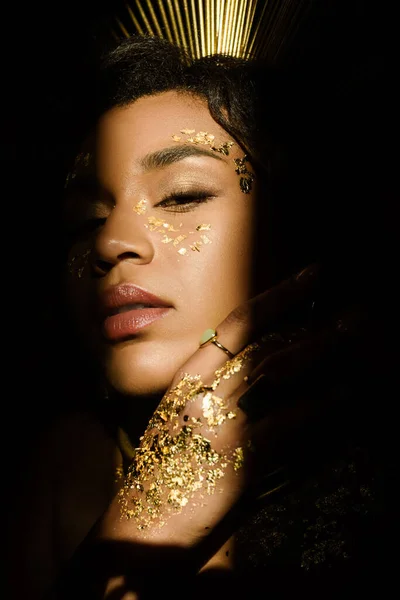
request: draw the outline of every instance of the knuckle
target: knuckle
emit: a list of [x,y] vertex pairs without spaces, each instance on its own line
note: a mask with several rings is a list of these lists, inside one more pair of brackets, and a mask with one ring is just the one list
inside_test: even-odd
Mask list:
[[247,302],[236,307],[228,316],[225,321],[228,326],[231,325],[245,325],[249,324],[251,317],[251,312],[250,307]]

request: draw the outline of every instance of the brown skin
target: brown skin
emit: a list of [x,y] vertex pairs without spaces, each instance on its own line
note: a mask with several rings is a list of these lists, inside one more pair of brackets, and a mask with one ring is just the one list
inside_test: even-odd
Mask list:
[[[252,250],[252,219],[254,214],[256,184],[250,194],[244,194],[241,190],[233,159],[243,157],[244,153],[235,142],[228,156],[210,150],[211,156],[191,156],[165,167],[144,169],[139,163],[147,154],[184,143],[188,148],[193,146],[180,131],[185,128],[214,134],[216,146],[229,140],[227,134],[212,118],[204,101],[189,95],[173,91],[140,99],[128,107],[114,109],[103,116],[98,125],[94,139],[87,149],[93,153],[92,164],[86,169],[95,173],[101,188],[93,212],[107,220],[93,238],[83,241],[71,248],[70,259],[94,245],[94,252],[90,259],[98,275],[97,279],[90,278],[90,267],[84,269],[82,278],[69,277],[71,301],[86,338],[100,355],[107,379],[116,390],[132,397],[133,403],[145,395],[165,392],[178,368],[195,352],[204,329],[216,326],[230,311],[249,297]],[[167,301],[173,308],[166,317],[143,329],[126,342],[111,344],[105,341],[98,325],[91,321],[90,299],[112,286],[127,282],[134,283]],[[164,220],[181,230],[170,235],[188,234],[183,244],[189,252],[184,256],[180,255],[177,247],[162,242],[162,234],[145,228],[149,214]],[[158,205],[167,195],[185,191],[208,192],[212,197],[206,202],[177,206],[173,204],[163,207]],[[200,224],[211,224],[211,230],[205,232],[212,243],[202,246],[199,252],[190,250],[189,244],[201,238],[199,233],[189,234]],[[133,209],[141,199],[147,201],[146,214],[138,215]],[[86,209],[83,198],[77,210],[71,211],[73,220]],[[182,136],[182,141],[176,142],[171,138],[175,134]],[[208,145],[195,147],[209,150]],[[88,333],[88,320],[92,326]]]

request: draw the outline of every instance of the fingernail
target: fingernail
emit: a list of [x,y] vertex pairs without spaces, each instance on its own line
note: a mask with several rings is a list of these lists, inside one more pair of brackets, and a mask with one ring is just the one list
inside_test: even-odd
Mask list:
[[254,421],[258,420],[264,416],[277,405],[277,395],[275,387],[265,375],[260,375],[247,391],[240,397],[237,404],[239,408],[245,412],[249,419],[249,420]]
[[305,283],[308,281],[313,279],[317,275],[320,270],[320,265],[316,263],[311,265],[310,265],[302,270],[296,275],[295,276],[295,281],[298,283]]

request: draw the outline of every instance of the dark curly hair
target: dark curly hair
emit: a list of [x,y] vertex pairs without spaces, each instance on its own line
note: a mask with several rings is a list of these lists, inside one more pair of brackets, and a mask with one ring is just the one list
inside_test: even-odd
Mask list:
[[144,96],[175,90],[199,96],[206,100],[212,117],[242,146],[256,170],[270,171],[272,163],[276,161],[283,144],[284,124],[279,115],[284,113],[284,99],[288,97],[289,80],[280,70],[257,62],[221,55],[215,55],[195,60],[190,59],[184,50],[158,37],[132,36],[102,54],[90,68],[90,75],[85,80],[85,91],[80,87],[75,104],[77,110],[74,119],[79,125],[77,139],[81,138],[85,130],[93,125],[100,115],[114,107],[127,105]]
[[[311,245],[311,236],[303,231],[309,222],[305,204],[293,203],[293,185],[297,196],[303,171],[300,167],[299,155],[304,153],[304,142],[309,139],[309,124],[307,139],[301,131],[305,106],[302,100],[301,90],[288,70],[255,60],[246,60],[223,55],[214,55],[194,60],[182,49],[165,40],[155,37],[134,35],[110,48],[90,62],[74,97],[69,102],[70,112],[67,129],[70,142],[68,160],[64,171],[68,171],[83,139],[95,125],[100,116],[112,108],[127,105],[142,97],[173,90],[205,99],[212,117],[243,149],[256,173],[260,196],[269,200],[260,204],[264,226],[260,234],[272,241],[269,256],[275,256],[275,280],[308,261],[301,250]],[[302,144],[301,153],[296,149],[300,139]],[[301,245],[298,238],[303,227]]]

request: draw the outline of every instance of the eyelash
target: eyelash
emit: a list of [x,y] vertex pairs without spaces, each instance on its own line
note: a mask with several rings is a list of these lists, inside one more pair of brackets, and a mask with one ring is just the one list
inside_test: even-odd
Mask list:
[[201,191],[197,192],[177,192],[169,195],[155,205],[155,208],[161,207],[170,210],[170,212],[188,212],[194,209],[194,205],[202,204],[212,199],[214,196],[213,194],[205,191]]

